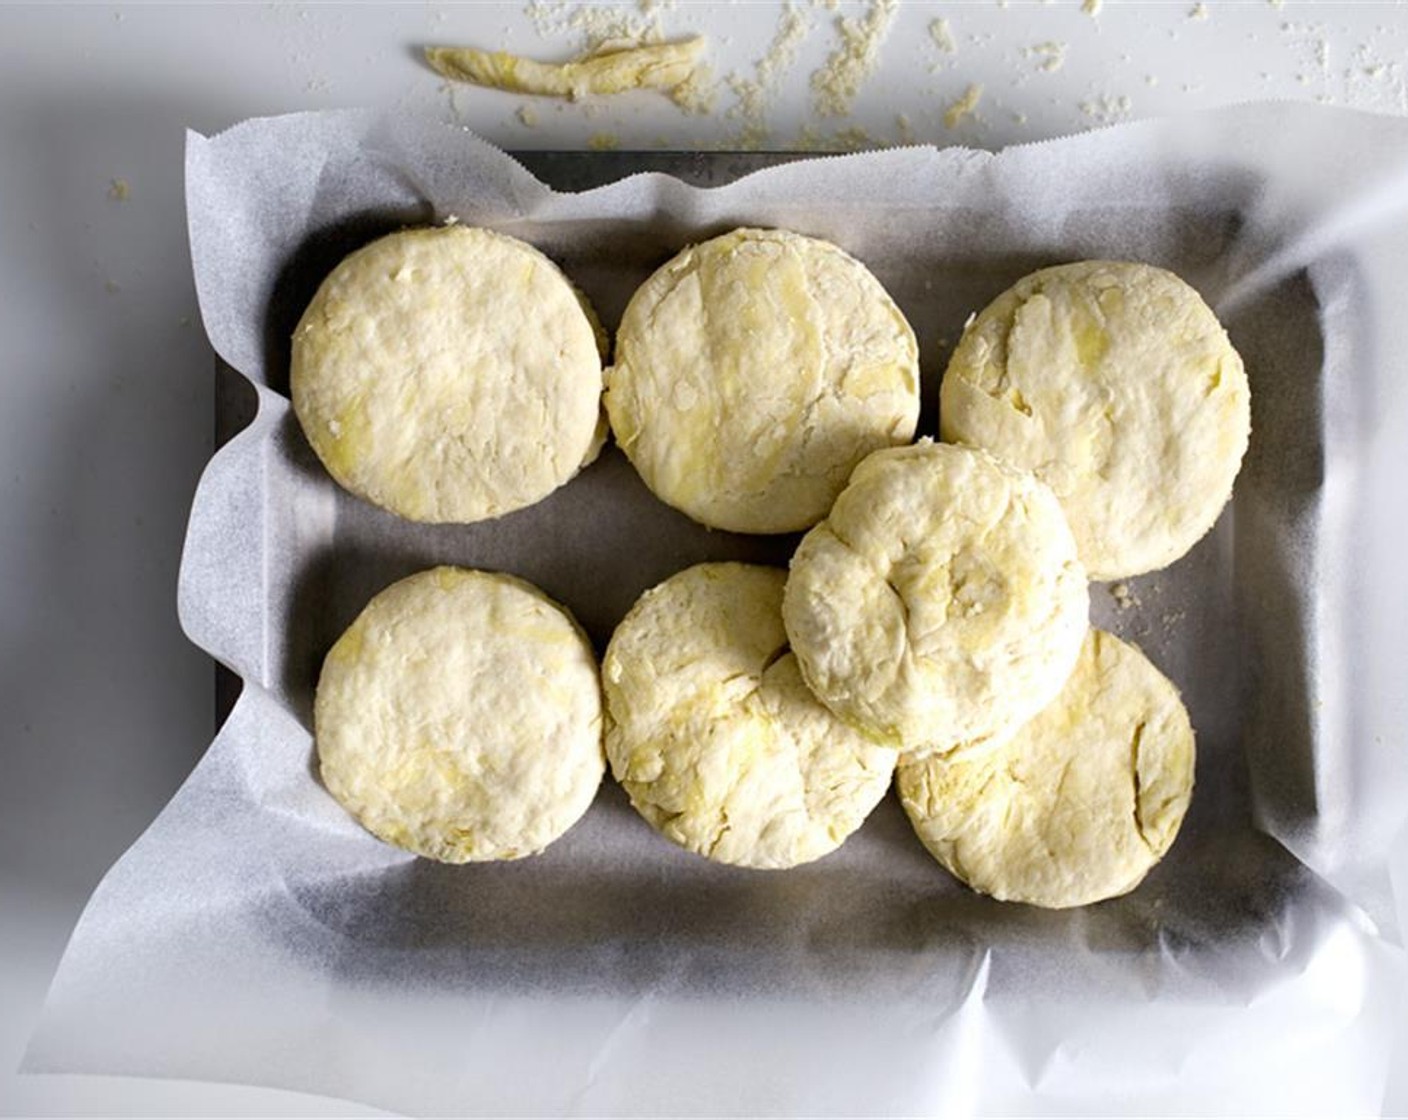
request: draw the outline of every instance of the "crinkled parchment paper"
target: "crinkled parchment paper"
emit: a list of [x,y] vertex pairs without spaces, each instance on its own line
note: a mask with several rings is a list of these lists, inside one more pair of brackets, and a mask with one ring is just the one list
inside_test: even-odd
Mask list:
[[[188,215],[201,310],[216,352],[255,386],[258,417],[210,463],[194,501],[178,596],[188,635],[245,680],[240,703],[187,784],[98,888],[67,948],[26,1068],[244,1081],[330,1094],[421,1113],[1373,1112],[1381,1106],[1404,1004],[1404,831],[1408,810],[1405,474],[1408,452],[1408,121],[1302,106],[1262,105],[1121,127],[998,153],[918,148],[796,162],[711,191],[644,174],[583,194],[554,194],[483,140],[440,122],[348,112],[256,120],[188,143]],[[966,892],[926,856],[891,798],[838,853],[792,872],[760,873],[712,866],[659,840],[608,781],[586,819],[540,858],[502,866],[445,867],[414,859],[366,836],[321,789],[311,767],[310,699],[322,653],[376,589],[417,568],[444,561],[513,571],[573,608],[599,646],[641,589],[701,558],[785,560],[796,540],[707,533],[654,500],[615,450],[540,506],[472,528],[411,526],[337,491],[306,447],[286,403],[288,334],[318,281],[345,252],[384,230],[453,216],[527,238],[558,260],[614,326],[633,287],[685,243],[744,223],[783,226],[836,241],[873,267],[916,326],[923,348],[926,432],[934,432],[938,375],[967,315],[1032,268],[1081,257],[1135,258],[1174,268],[1202,291],[1227,324],[1252,376],[1255,434],[1231,507],[1201,545],[1169,571],[1129,582],[1134,606],[1094,589],[1096,621],[1138,642],[1184,691],[1198,734],[1197,794],[1183,833],[1165,862],[1130,897],[1059,914],[993,902]]]

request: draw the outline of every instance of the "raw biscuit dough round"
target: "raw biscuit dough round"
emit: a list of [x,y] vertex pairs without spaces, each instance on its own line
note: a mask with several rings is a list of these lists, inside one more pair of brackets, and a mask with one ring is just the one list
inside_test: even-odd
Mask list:
[[901,800],[921,841],[940,863],[975,890],[1000,899],[1051,908],[1078,906],[1124,894],[1136,887],[1171,846],[1190,802],[1194,778],[1194,734],[1177,690],[1138,649],[1102,631],[1091,630],[1071,678],[1056,699],[997,750],[978,759],[902,758],[897,774]]
[[514,859],[539,852],[573,825],[590,806],[605,770],[599,676],[591,645],[568,613],[533,586],[508,575],[441,566],[404,579],[377,594],[327,654],[318,685],[315,706],[315,736],[324,786],[372,833],[387,842],[429,858],[451,863]]
[[484,229],[452,225],[392,233],[351,254],[325,279],[294,332],[291,373],[292,404],[309,442],[336,481],[355,494],[413,521],[467,523],[492,518],[534,504],[567,481],[596,456],[605,434],[601,408],[603,335],[587,302],[552,261],[525,242]]
[[864,266],[831,243],[780,230],[740,229],[686,249],[658,270],[632,297],[617,334],[615,364],[607,372],[606,406],[616,440],[655,495],[705,525],[739,532],[776,533],[805,529],[823,517],[854,467],[868,452],[912,439],[918,419],[918,351],[913,331],[885,290]]
[[1021,280],[970,321],[952,357],[941,386],[940,431],[944,439],[985,447],[1002,458],[1036,472],[1061,499],[1089,576],[1098,580],[1123,578],[1166,567],[1186,553],[1213,525],[1230,496],[1250,435],[1249,387],[1243,364],[1213,312],[1193,288],[1169,271],[1132,262],[1088,261],[1040,270]]
[[666,838],[717,862],[757,868],[785,868],[817,859],[838,847],[859,826],[888,789],[898,752],[875,746],[834,718],[809,692],[787,647],[780,611],[785,573],[779,569],[734,563],[706,563],[682,571],[641,596],[613,635],[602,664],[607,714],[606,749],[613,773],[640,814]]
[[860,464],[826,520],[806,534],[792,560],[783,609],[786,630],[808,685],[834,713],[881,742],[911,750],[949,752],[987,748],[1045,706],[1062,686],[1075,660],[1088,625],[1088,585],[1069,529],[1055,496],[1031,474],[1002,463],[984,451],[923,440],[913,446],[876,452]]

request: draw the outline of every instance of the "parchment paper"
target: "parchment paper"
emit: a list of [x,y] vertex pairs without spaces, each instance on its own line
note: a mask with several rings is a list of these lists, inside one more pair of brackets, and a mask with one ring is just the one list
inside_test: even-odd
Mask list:
[[[480,139],[440,122],[348,112],[256,120],[187,144],[188,216],[202,316],[217,353],[254,384],[258,417],[210,463],[194,502],[178,594],[187,634],[245,680],[238,706],[188,783],[95,892],[61,965],[26,1068],[245,1081],[326,1093],[417,1113],[1375,1113],[1382,1104],[1403,1005],[1404,823],[1408,813],[1403,474],[1407,468],[1408,121],[1307,107],[1261,104],[988,153],[917,148],[793,163],[709,192],[649,174],[579,195],[555,194]],[[1122,610],[1097,586],[1094,620],[1138,642],[1182,688],[1198,733],[1197,792],[1174,850],[1132,896],[1067,913],[1000,904],[968,893],[926,856],[891,798],[837,854],[787,873],[716,868],[653,835],[609,781],[586,819],[539,858],[501,866],[444,867],[413,859],[365,835],[319,786],[311,767],[310,696],[323,652],[371,595],[393,579],[438,561],[512,570],[569,605],[600,646],[639,591],[698,559],[734,557],[784,563],[796,540],[706,532],[652,499],[616,450],[539,506],[479,527],[414,527],[339,492],[308,451],[286,401],[288,334],[319,280],[345,252],[389,228],[454,216],[526,237],[560,262],[613,327],[633,287],[685,243],[745,223],[783,226],[836,241],[872,267],[918,329],[925,377],[923,432],[934,432],[938,375],[967,315],[1033,267],[1084,257],[1137,258],[1173,268],[1201,290],[1225,321],[1251,372],[1255,433],[1232,505],[1212,534],[1169,571],[1129,582],[1139,605]]]

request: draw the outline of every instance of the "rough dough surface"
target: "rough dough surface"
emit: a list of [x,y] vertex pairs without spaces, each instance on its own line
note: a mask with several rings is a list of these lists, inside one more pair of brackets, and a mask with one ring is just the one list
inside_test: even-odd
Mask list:
[[949,761],[934,757],[901,759],[897,780],[902,801],[920,839],[939,862],[975,890],[1000,899],[1056,908],[1079,906],[1129,892],[1172,845],[1190,801],[1194,777],[1194,735],[1176,688],[1135,648],[1106,633],[1092,629],[1071,678],[1055,701],[994,752],[977,759]]
[[564,483],[595,457],[602,443],[601,352],[594,315],[557,266],[528,244],[488,230],[453,226],[393,233],[348,256],[323,282],[294,333],[291,378],[293,407],[314,450],[335,479],[348,490],[409,519],[430,522],[475,522],[531,505]]
[[1249,386],[1241,360],[1215,316],[1194,289],[1170,272],[1139,263],[1088,261],[1045,269],[1027,276],[980,313],[966,329],[946,371],[941,390],[941,434],[945,439],[984,447],[1004,459],[1034,471],[1061,499],[1090,578],[1109,581],[1159,569],[1180,558],[1211,528],[1230,496],[1250,434]]
[[617,335],[615,364],[607,373],[606,405],[616,440],[656,496],[708,526],[741,532],[774,533],[801,530],[822,518],[857,463],[871,451],[911,440],[919,410],[917,347],[912,329],[874,276],[860,263],[830,243],[779,230],[740,229],[685,250],[657,271],[632,297]]
[[315,703],[316,742],[324,785],[368,830],[385,841],[430,858],[452,863],[518,858],[539,852],[576,822],[591,804],[604,772],[600,683],[592,648],[569,614],[531,585],[507,575],[440,566],[404,579],[377,595],[331,649],[322,668]]
[[607,716],[606,750],[614,774],[641,815],[667,838],[694,852],[723,863],[760,868],[785,868],[816,859],[837,848],[863,821],[887,790],[897,758],[896,751],[875,746],[834,718],[809,692],[787,647],[780,611],[785,573],[775,568],[718,562],[691,567],[645,593],[615,631],[603,663]]
[[1088,589],[1070,531],[1055,496],[1030,473],[1010,467],[983,451],[924,440],[913,446],[876,452],[859,466],[828,517],[804,537],[792,561],[783,610],[786,629],[805,678],[818,697],[841,718],[882,742],[912,750],[954,751],[987,747],[1041,709],[1055,696],[1072,668],[1087,628]]

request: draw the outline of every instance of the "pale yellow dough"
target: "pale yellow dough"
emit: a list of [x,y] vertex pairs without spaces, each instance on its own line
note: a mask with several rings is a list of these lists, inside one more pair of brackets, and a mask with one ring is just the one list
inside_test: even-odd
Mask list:
[[941,390],[940,429],[944,439],[985,447],[1008,461],[1032,470],[1061,498],[1090,578],[1109,581],[1159,569],[1180,558],[1210,529],[1229,498],[1250,434],[1249,387],[1243,364],[1215,316],[1194,289],[1170,272],[1139,263],[1088,261],[1045,269],[1027,276],[980,313],[967,327],[946,371]]
[[978,759],[902,758],[898,773],[899,795],[920,839],[939,862],[974,889],[999,899],[1055,908],[1079,906],[1124,894],[1135,888],[1172,845],[1192,797],[1195,755],[1193,730],[1175,687],[1135,648],[1106,633],[1091,630],[1071,678],[1055,700],[999,749]]
[[528,244],[492,231],[455,225],[393,233],[350,255],[325,279],[294,333],[291,378],[293,407],[314,450],[335,479],[347,489],[410,520],[473,523],[532,505],[563,484],[596,456],[604,435],[600,405],[602,374],[600,339],[586,302],[553,263]]
[[878,740],[910,750],[946,752],[987,748],[1051,701],[1071,671],[1087,628],[1088,589],[1070,531],[1055,496],[1031,474],[1008,466],[983,451],[923,441],[913,446],[876,452],[859,466],[827,519],[805,536],[792,561],[783,608],[786,630],[809,686],[834,713]]
[[691,567],[644,594],[618,627],[605,654],[603,674],[608,713],[606,747],[613,773],[643,817],[666,837],[689,850],[723,863],[759,868],[784,868],[814,860],[837,848],[861,824],[889,786],[898,753],[875,746],[834,718],[809,692],[787,647],[780,610],[785,572],[730,562]]
[[705,40],[698,36],[678,41],[643,44],[609,41],[580,59],[558,64],[546,63],[501,51],[490,51],[469,47],[431,47],[424,50],[428,64],[444,77],[507,91],[578,99],[588,95],[614,94],[639,89],[658,89],[678,99],[688,96],[679,92],[699,76]]
[[532,585],[506,575],[441,566],[406,578],[377,595],[331,649],[322,668],[315,703],[316,743],[324,785],[369,831],[385,841],[431,859],[454,863],[514,859],[539,852],[573,825],[591,804],[604,772],[600,683],[592,648],[569,614]]
[[829,243],[781,230],[740,229],[683,251],[654,274],[632,297],[618,332],[615,364],[607,373],[606,406],[617,441],[656,496],[708,526],[741,532],[774,533],[804,529],[823,517],[855,465],[873,449],[909,442],[915,430],[919,408],[917,347],[912,329],[874,276],[853,258]]

